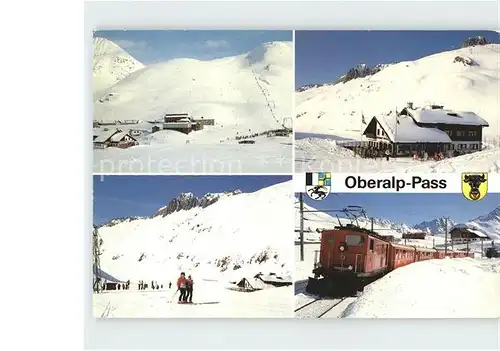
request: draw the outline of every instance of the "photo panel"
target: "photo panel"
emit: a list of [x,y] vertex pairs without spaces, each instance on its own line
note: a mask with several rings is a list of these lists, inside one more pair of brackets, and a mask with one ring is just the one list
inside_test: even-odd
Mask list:
[[269,173],[290,174],[293,169],[293,97],[294,93],[293,56],[293,31],[237,30],[128,30],[124,31],[95,31],[93,41],[92,101],[93,137],[93,173],[119,174],[182,173]]
[[293,185],[291,176],[139,176],[94,176],[94,224],[92,236],[93,287],[92,306],[94,318],[293,318],[293,278],[294,256],[291,238],[294,217],[293,200]]
[[500,37],[494,31],[300,31],[295,31],[295,168],[297,172],[329,170],[335,172],[416,172],[420,173],[435,172],[491,171],[500,157],[499,117],[500,71],[498,60],[500,53]]
[[[295,190],[295,317],[299,319],[342,318],[500,318],[500,178],[498,174],[478,173],[463,173],[446,177],[438,175],[422,180],[424,176],[377,177],[373,175],[342,175],[325,172],[305,174],[294,180]],[[435,189],[410,187],[411,182],[439,184]],[[371,187],[359,186],[370,183]],[[355,182],[359,187],[353,191]]]

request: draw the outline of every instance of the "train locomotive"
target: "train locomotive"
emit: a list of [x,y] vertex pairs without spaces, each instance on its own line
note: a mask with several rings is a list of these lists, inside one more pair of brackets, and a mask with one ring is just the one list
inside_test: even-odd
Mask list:
[[459,251],[425,248],[396,244],[373,231],[350,224],[345,226],[340,226],[330,230],[322,230],[320,250],[316,252],[315,262],[313,271],[314,277],[309,277],[306,289],[308,293],[323,296],[350,296],[363,289],[367,285],[395,269],[415,262],[433,259],[467,257],[473,257],[473,253]]

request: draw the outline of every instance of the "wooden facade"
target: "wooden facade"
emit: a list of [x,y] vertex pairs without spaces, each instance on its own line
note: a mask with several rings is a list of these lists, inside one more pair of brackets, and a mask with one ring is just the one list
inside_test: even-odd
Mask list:
[[415,153],[420,153],[425,152],[430,156],[437,152],[437,153],[449,151],[451,143],[437,142],[414,142],[412,143],[394,142],[378,119],[377,117],[373,117],[367,126],[363,134],[367,138],[366,142],[361,143],[363,147],[370,148],[381,151],[390,150],[392,157],[397,156],[411,156]]
[[[415,154],[431,156],[437,153],[442,153],[451,156],[457,156],[461,154],[479,151],[482,149],[482,144],[483,128],[488,124],[470,124],[448,123],[437,122],[435,123],[424,123],[417,121],[413,114],[415,111],[411,107],[407,107],[397,114],[398,118],[402,116],[414,123],[415,127],[422,128],[436,129],[447,134],[449,140],[445,142],[444,140],[432,142],[404,142],[393,140],[394,136],[391,136],[385,129],[382,123],[377,117],[373,117],[364,130],[363,135],[366,139],[368,148],[385,151],[389,149],[392,156],[411,156]],[[429,109],[423,109],[428,113],[432,114],[435,109],[437,114],[445,114],[450,116],[450,120],[453,121],[453,115],[458,117],[457,113],[448,110],[442,111],[443,106],[433,106]],[[394,126],[396,132],[398,127]]]
[[[404,108],[398,115],[411,117],[419,127],[430,128],[436,128],[447,133],[451,141],[451,143],[447,150],[455,150],[459,152],[469,152],[480,151],[482,148],[482,141],[484,125],[474,125],[450,123],[422,123],[415,120],[412,115],[412,110],[408,108]],[[435,111],[443,108],[443,106],[433,106]],[[458,114],[451,112],[447,114],[452,117]]]
[[136,139],[128,133],[126,133],[118,129],[114,130],[115,131],[110,131],[106,134],[94,136],[93,144],[95,149],[103,149],[109,147],[128,148],[132,146],[139,145]]
[[450,232],[451,239],[455,242],[463,242],[481,240],[489,240],[490,238],[486,235],[484,234],[468,228],[460,228],[456,227],[458,228],[453,228]]

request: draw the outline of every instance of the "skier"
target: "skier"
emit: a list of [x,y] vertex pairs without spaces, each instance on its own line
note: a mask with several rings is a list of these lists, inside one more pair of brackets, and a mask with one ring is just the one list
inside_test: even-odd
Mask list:
[[186,291],[185,302],[190,303],[192,303],[193,289],[193,280],[191,276],[192,275],[189,275],[186,281]]
[[180,276],[177,281],[177,287],[180,292],[178,303],[185,303],[186,289],[186,280],[185,273],[183,272],[181,272]]
[[168,287],[169,285],[169,289],[171,289],[172,283],[170,281]]
[[386,149],[385,153],[386,159],[386,161],[389,161],[390,153],[389,149]]

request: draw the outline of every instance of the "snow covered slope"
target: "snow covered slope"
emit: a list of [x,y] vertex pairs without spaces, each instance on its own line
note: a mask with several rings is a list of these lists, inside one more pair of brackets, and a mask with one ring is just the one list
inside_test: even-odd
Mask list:
[[191,194],[185,194],[173,200],[150,217],[116,220],[112,224],[100,227],[99,232],[103,240],[101,262],[101,268],[113,276],[124,281],[153,280],[163,282],[173,281],[182,270],[194,274],[199,280],[203,278],[229,281],[241,279],[246,276],[252,277],[259,272],[266,274],[273,273],[283,276],[290,276],[293,263],[293,253],[290,246],[291,223],[293,223],[292,190],[292,182],[285,182],[251,193],[230,192],[226,194],[208,194],[198,200]]
[[500,318],[500,259],[481,260],[465,258],[463,259],[449,259],[433,260],[414,263],[397,269],[365,288],[363,294],[344,311],[343,318]]
[[326,169],[336,172],[358,172],[375,173],[379,172],[388,173],[398,172],[413,173],[433,173],[437,172],[444,173],[448,173],[465,172],[474,169],[480,172],[489,172],[500,173],[500,147],[490,148],[482,151],[442,160],[437,162],[433,160],[425,161],[417,161],[410,158],[398,158],[387,161],[381,158],[375,159],[370,159],[362,158],[356,155],[350,150],[345,148],[338,144],[336,140],[329,140],[325,138],[311,136],[309,137],[295,141],[295,168],[296,172],[322,171]]
[[93,85],[94,101],[100,99],[102,91],[110,87],[130,74],[145,67],[145,66],[134,58],[123,49],[115,43],[104,38],[95,37],[93,41]]
[[205,137],[219,143],[221,138],[254,133],[272,129],[281,128],[284,118],[288,118],[287,126],[291,125],[293,89],[293,49],[292,42],[271,42],[263,44],[251,51],[241,55],[208,61],[201,61],[193,59],[177,59],[151,65],[128,76],[107,90],[104,98],[94,104],[94,119],[106,121],[123,120],[155,120],[163,118],[165,113],[189,113],[195,118],[215,118],[216,127],[209,127],[196,133],[196,139]]
[[341,82],[301,89],[296,94],[296,112],[295,127],[297,131],[304,132],[330,134],[359,140],[362,112],[368,119],[375,115],[388,112],[397,107],[400,111],[408,102],[412,102],[417,106],[423,106],[430,103],[438,104],[450,109],[472,111],[476,113],[488,122],[490,126],[484,129],[485,140],[490,140],[499,136],[500,118],[500,44],[489,44],[480,46],[470,47],[435,54],[413,61],[403,62],[382,66],[374,74]]

